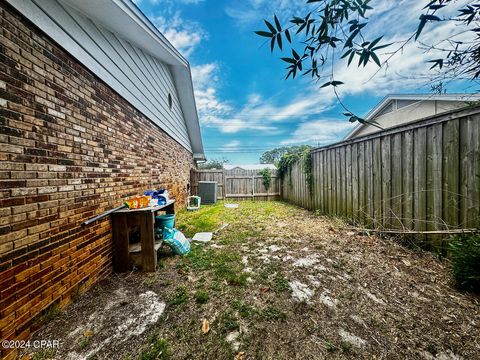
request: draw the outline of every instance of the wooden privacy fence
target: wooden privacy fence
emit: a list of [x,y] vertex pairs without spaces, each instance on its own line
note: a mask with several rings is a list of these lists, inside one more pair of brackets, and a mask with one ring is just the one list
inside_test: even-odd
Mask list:
[[303,162],[298,160],[282,180],[282,198],[308,209],[316,209],[323,213],[344,216],[370,227],[388,229],[400,229],[422,231],[443,230],[455,228],[479,228],[480,221],[480,107],[434,116],[421,121],[400,126],[367,136],[316,149],[312,153],[313,181],[311,191],[306,183]]
[[280,183],[275,170],[271,170],[271,184],[268,191],[263,184],[263,178],[259,170],[246,170],[239,168],[235,168],[230,170],[193,170],[191,174],[191,180],[192,194],[198,195],[198,181],[216,181],[218,184],[217,198],[222,199],[253,200],[278,200],[280,195]]

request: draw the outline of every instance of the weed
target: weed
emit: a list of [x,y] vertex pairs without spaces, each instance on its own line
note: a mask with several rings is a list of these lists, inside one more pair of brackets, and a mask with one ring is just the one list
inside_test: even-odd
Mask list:
[[83,350],[88,346],[90,342],[90,338],[88,337],[81,337],[78,341],[78,348],[79,350]]
[[197,290],[194,295],[195,299],[198,304],[203,304],[207,303],[209,299],[209,295],[206,291],[202,290]]
[[281,320],[286,318],[286,314],[276,307],[270,306],[269,307],[262,309],[259,314],[262,319],[270,321],[271,320]]
[[473,235],[460,235],[453,237],[449,245],[452,262],[452,272],[455,283],[460,288],[477,292],[480,292],[480,234],[475,234]]
[[222,287],[220,282],[214,280],[210,285],[210,289],[214,291],[221,291]]
[[220,325],[220,328],[224,330],[225,333],[240,329],[239,328],[239,324],[235,316],[231,310],[227,310],[221,314],[219,321]]
[[352,352],[352,344],[348,342],[344,341],[342,341],[340,346],[342,350],[343,353],[347,354],[351,354]]
[[149,288],[156,284],[157,283],[157,279],[155,275],[151,276],[149,276],[145,278],[143,282],[144,286],[149,287]]
[[325,341],[324,343],[325,347],[328,352],[334,352],[338,350],[338,347],[336,346],[332,343],[328,341]]
[[289,285],[287,277],[286,279],[283,275],[276,275],[272,283],[272,289],[276,292],[281,292],[286,291],[289,289]]
[[53,349],[43,349],[39,351],[34,353],[32,359],[33,360],[46,360],[54,358],[56,354],[56,351]]
[[56,318],[60,311],[58,305],[56,302],[52,304],[42,312],[40,316],[35,320],[35,325],[39,326],[43,325],[51,321]]
[[142,360],[164,360],[170,358],[170,354],[168,342],[164,339],[159,338],[157,334],[155,334],[150,337],[150,345],[149,349],[145,350],[140,354],[139,359]]
[[242,318],[251,318],[256,313],[256,309],[253,307],[243,302],[244,301],[233,300],[231,303],[232,308],[237,311]]
[[72,302],[75,302],[80,298],[81,294],[80,286],[77,286],[73,292],[71,296]]
[[186,288],[182,286],[177,288],[174,297],[170,300],[170,304],[176,306],[181,305],[187,302],[188,298],[188,294]]
[[317,216],[323,216],[324,214],[324,212],[318,209],[314,211],[314,215]]
[[226,280],[229,285],[236,286],[245,286],[247,282],[248,274],[242,272],[237,268],[227,264],[223,264],[218,267],[215,271],[215,273],[218,277]]

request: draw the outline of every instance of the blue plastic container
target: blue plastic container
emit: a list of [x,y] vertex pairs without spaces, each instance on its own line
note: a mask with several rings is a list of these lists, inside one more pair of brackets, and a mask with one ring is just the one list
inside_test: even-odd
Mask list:
[[156,237],[161,238],[162,238],[163,234],[163,229],[166,228],[172,229],[174,228],[175,216],[174,214],[165,214],[167,215],[163,215],[157,216],[155,218],[155,231]]

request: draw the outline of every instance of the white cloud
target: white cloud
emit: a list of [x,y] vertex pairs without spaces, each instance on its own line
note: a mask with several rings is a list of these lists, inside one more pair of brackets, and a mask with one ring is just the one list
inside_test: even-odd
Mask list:
[[278,0],[274,1],[266,0],[248,0],[244,1],[237,1],[226,7],[224,11],[241,25],[248,25],[252,23],[260,24],[263,18],[271,18],[274,12],[278,16],[281,21],[285,21],[293,15],[300,15],[306,12],[305,0]]
[[238,140],[234,140],[230,142],[224,145],[225,146],[221,149],[226,150],[233,151],[238,150],[241,144],[242,143]]
[[175,3],[186,4],[197,4],[202,2],[205,0],[150,0],[150,3],[154,5],[161,3],[166,3],[171,4]]
[[154,18],[153,22],[159,30],[182,54],[186,57],[190,56],[201,42],[207,39],[207,34],[200,25],[194,22],[184,22],[177,11],[173,16],[168,18],[160,16]]
[[200,118],[203,123],[208,123],[210,120],[230,113],[233,109],[228,103],[220,100],[218,96],[219,68],[218,63],[206,63],[208,64],[196,65],[191,68],[193,83],[194,85],[197,108]]
[[240,131],[252,130],[266,132],[271,136],[281,132],[279,126],[292,119],[306,119],[327,109],[334,99],[324,91],[319,91],[311,86],[311,92],[307,93],[303,92],[285,101],[286,94],[279,95],[264,99],[260,94],[251,93],[243,106],[237,108],[226,102],[219,100],[217,93],[217,84],[211,79],[215,79],[215,68],[210,64],[200,67],[194,67],[193,72],[197,103],[201,120],[205,126],[218,128],[222,133],[236,133]]
[[342,138],[348,131],[352,129],[355,125],[345,120],[326,119],[324,120],[312,120],[300,124],[289,139],[287,139],[281,142],[282,145],[303,144],[312,144],[321,146],[335,142]]

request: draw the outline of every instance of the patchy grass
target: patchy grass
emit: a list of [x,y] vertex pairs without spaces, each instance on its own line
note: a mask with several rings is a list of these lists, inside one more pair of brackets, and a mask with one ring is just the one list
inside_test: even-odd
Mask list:
[[[206,244],[193,242],[188,256],[179,257],[165,251],[161,254],[159,270],[155,274],[133,273],[113,275],[103,289],[88,292],[75,304],[57,316],[34,337],[38,339],[62,339],[63,348],[58,349],[57,358],[76,358],[71,354],[78,349],[76,328],[80,319],[88,319],[93,309],[109,309],[101,315],[113,321],[107,323],[116,330],[121,324],[115,323],[115,314],[125,311],[129,304],[108,307],[116,292],[132,294],[132,303],[142,295],[149,294],[167,304],[162,316],[139,336],[131,336],[121,333],[113,346],[99,350],[96,358],[141,359],[234,359],[239,352],[245,352],[245,359],[311,359],[432,358],[476,358],[480,350],[477,340],[480,336],[480,302],[478,297],[458,292],[451,286],[448,263],[438,261],[431,254],[407,249],[394,242],[370,236],[350,235],[342,221],[311,213],[285,203],[244,201],[237,209],[225,209],[222,202],[206,206],[195,212],[178,211],[176,224],[189,237],[200,231],[214,231],[227,224]],[[82,345],[83,354],[99,346],[101,333],[97,333]],[[210,329],[204,334],[201,327],[204,319],[208,320]]]
[[209,299],[209,293],[203,290],[199,290],[197,291],[196,291],[194,296],[197,303],[200,304],[205,304],[207,303]]
[[187,289],[183,286],[177,288],[175,293],[173,297],[170,301],[170,304],[176,306],[182,305],[186,303],[188,300],[188,296]]
[[272,281],[272,285],[271,285],[274,291],[278,292],[282,292],[286,291],[290,288],[289,286],[288,279],[282,275],[278,275],[278,273]]
[[231,308],[238,312],[239,315],[244,318],[248,319],[252,317],[256,314],[256,310],[253,306],[247,305],[244,301],[239,300],[235,300],[231,301]]
[[238,330],[240,326],[237,318],[234,313],[231,309],[226,309],[220,316],[218,324],[218,330],[223,333],[225,334],[232,331]]
[[55,357],[56,351],[53,349],[42,349],[37,352],[36,351],[32,357],[32,360],[47,360],[52,359]]
[[261,310],[259,314],[261,318],[268,321],[273,320],[282,320],[286,318],[286,314],[279,309],[273,306],[269,306]]
[[168,342],[166,340],[159,338],[158,334],[155,334],[150,337],[149,342],[149,347],[140,354],[138,358],[140,360],[166,360],[171,358],[171,354],[169,348]]
[[177,213],[176,223],[178,229],[185,233],[186,236],[191,237],[198,232],[210,232],[214,231],[222,225],[222,214],[223,210],[220,206],[210,205],[203,205],[200,210],[189,212],[181,212]]
[[154,275],[150,276],[148,276],[144,279],[143,284],[147,287],[151,287],[155,285],[158,281],[158,278]]

